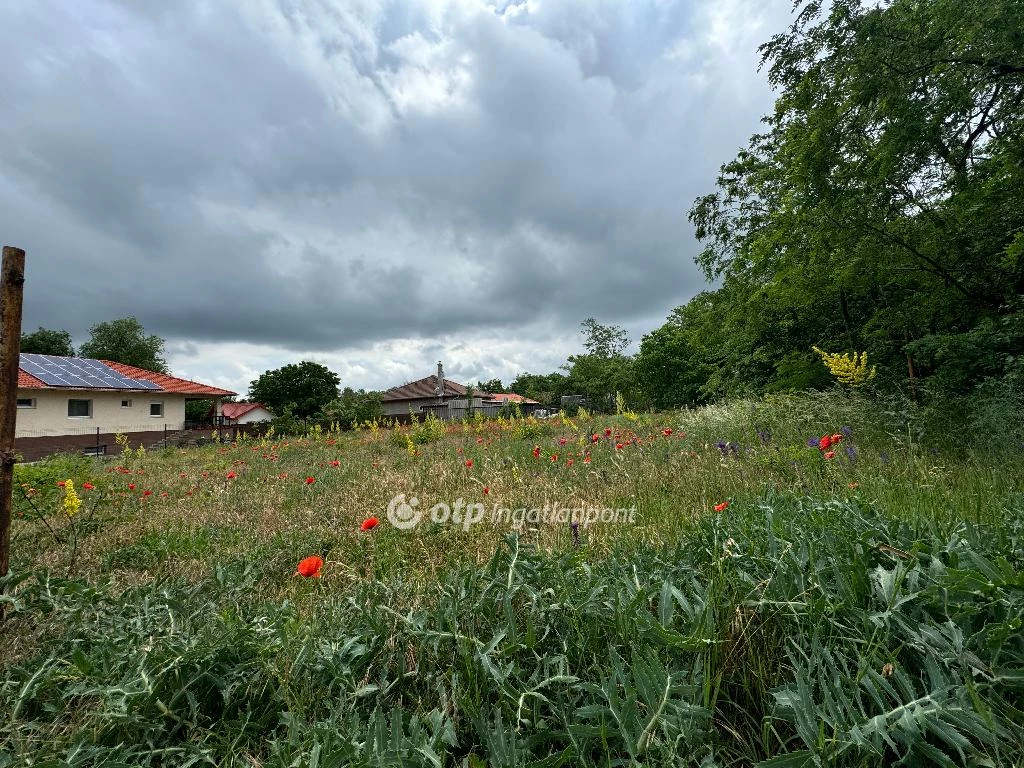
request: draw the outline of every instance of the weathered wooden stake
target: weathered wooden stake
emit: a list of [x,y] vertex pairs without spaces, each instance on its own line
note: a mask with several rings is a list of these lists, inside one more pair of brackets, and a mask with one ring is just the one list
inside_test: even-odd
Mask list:
[[15,462],[15,427],[17,411],[16,407],[21,329],[25,259],[24,249],[4,245],[0,270],[0,350],[0,576],[6,576],[9,571],[9,556],[13,482],[13,470]]

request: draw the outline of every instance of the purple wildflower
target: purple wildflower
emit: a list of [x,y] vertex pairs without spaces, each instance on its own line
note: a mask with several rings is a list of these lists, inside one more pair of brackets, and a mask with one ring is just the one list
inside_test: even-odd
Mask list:
[[819,447],[819,437],[812,437],[807,439],[806,443],[808,447],[816,448]]
[[857,451],[854,445],[850,444],[846,444],[844,450],[847,457],[851,463],[856,462],[857,458]]
[[770,430],[766,429],[762,430],[757,428],[756,432],[762,443],[762,445],[766,446],[770,443],[772,435]]
[[726,442],[719,440],[715,444],[720,451],[723,456],[727,458],[729,449],[728,450],[728,445]]
[[883,451],[878,455],[882,463],[887,465],[890,461],[889,452]]
[[852,428],[848,425],[844,425],[840,428],[840,432],[847,438],[851,438],[853,432]]
[[739,456],[740,446],[738,443],[728,442],[727,446],[730,452],[735,456]]

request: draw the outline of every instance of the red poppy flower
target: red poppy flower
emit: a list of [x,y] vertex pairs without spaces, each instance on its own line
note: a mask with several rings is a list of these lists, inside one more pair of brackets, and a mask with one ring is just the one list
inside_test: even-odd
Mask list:
[[624,446],[623,445],[622,443],[616,443],[616,447],[615,445],[616,450],[622,450]]
[[568,440],[564,437],[560,437],[558,442],[560,446],[562,446],[566,445],[567,441]]
[[235,471],[231,471],[227,473],[226,478],[229,479],[233,479],[237,477],[237,475]]
[[553,454],[550,456],[550,460],[553,462],[557,462],[558,458],[558,454]]
[[604,431],[604,435],[607,437],[611,435],[612,434],[612,430],[610,428],[606,428]]
[[717,512],[721,512],[725,510],[729,506],[729,502],[727,501],[714,505],[714,510]]
[[470,469],[473,465],[473,461],[472,459],[468,459],[465,462],[465,466]]
[[568,465],[566,466],[571,466],[574,462],[575,461],[571,458],[568,458],[566,464]]
[[673,432],[674,431],[670,428],[666,428],[662,430],[662,434],[666,437],[672,436]]
[[92,483],[88,482],[84,482],[82,486],[83,491],[84,490],[93,490],[95,487]]
[[540,450],[539,446],[535,446],[532,452],[532,453],[535,458],[539,458],[540,454]]
[[833,444],[837,444],[841,442],[843,438],[843,436],[840,432],[831,436],[831,441]]
[[144,490],[143,493],[143,497],[147,497],[152,495],[152,491],[150,490]]
[[128,485],[129,490],[134,490],[136,489],[136,485],[133,483],[132,483]]
[[378,518],[374,517],[370,517],[363,521],[360,527],[362,531],[369,531],[376,527],[379,523]]
[[331,466],[335,467],[339,467],[340,465],[340,460],[334,460],[330,462]]
[[187,473],[183,472],[179,474],[181,478],[187,478]]
[[590,463],[591,461],[591,457],[588,453],[583,459],[584,463]]
[[57,487],[64,488],[66,487],[66,481],[61,481],[57,482]]
[[489,494],[490,489],[488,488],[490,487],[484,486],[482,490],[483,494],[485,495]]
[[820,438],[818,446],[820,450],[827,450],[831,446],[832,440],[830,436],[826,435]]
[[829,460],[835,457],[835,451],[829,451],[824,454],[824,458]]
[[599,441],[600,440],[600,436],[596,433],[592,435],[592,442],[595,443]]
[[307,578],[320,578],[322,569],[324,564],[323,559],[318,556],[314,555],[305,558],[299,562],[297,566],[296,575],[300,575]]
[[315,478],[311,476],[307,476],[305,479],[305,484],[310,485],[316,482]]

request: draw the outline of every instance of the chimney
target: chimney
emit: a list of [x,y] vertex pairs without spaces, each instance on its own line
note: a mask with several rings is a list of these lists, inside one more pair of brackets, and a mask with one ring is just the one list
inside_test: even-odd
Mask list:
[[438,361],[437,367],[436,382],[438,396],[443,398],[444,392],[444,374],[442,362]]

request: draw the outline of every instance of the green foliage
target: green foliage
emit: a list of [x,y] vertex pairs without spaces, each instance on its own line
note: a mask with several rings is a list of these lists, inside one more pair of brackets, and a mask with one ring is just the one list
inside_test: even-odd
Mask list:
[[260,402],[276,414],[284,415],[286,409],[298,417],[312,417],[339,397],[338,388],[340,381],[337,375],[324,366],[313,362],[304,361],[298,364],[290,364],[274,370],[267,371],[250,384],[248,398],[251,402]]
[[698,404],[706,399],[702,389],[708,380],[713,369],[709,363],[699,357],[700,342],[693,337],[693,331],[686,319],[686,307],[680,307],[673,311],[664,325],[643,337],[634,365],[633,375],[647,403],[657,409],[664,409]]
[[486,382],[478,382],[475,388],[477,391],[491,394],[496,393],[502,393],[506,391],[502,382],[500,379],[493,379]]
[[84,357],[111,360],[147,370],[165,373],[170,373],[163,357],[164,347],[164,340],[156,335],[147,335],[143,326],[134,316],[124,318],[96,324],[90,330],[90,339],[79,348],[79,354]]
[[421,421],[414,418],[410,432],[411,439],[414,444],[421,445],[441,439],[445,434],[445,423],[440,419],[431,410]]
[[75,352],[70,333],[64,330],[57,330],[40,327],[34,332],[21,334],[20,349],[21,353],[30,353],[60,356],[74,356]]
[[343,390],[340,398],[324,405],[320,415],[325,420],[338,423],[342,427],[347,429],[358,425],[376,420],[382,417],[383,413],[381,402],[382,393],[375,391],[368,392],[362,389],[357,391],[347,387]]
[[561,397],[569,392],[571,384],[568,377],[558,372],[547,374],[537,374],[523,373],[519,374],[509,387],[509,391],[537,401],[546,406],[558,406]]
[[[829,4],[800,0],[792,27],[762,46],[763,63],[779,95],[765,130],[720,171],[717,191],[697,200],[689,214],[705,247],[697,261],[709,278],[724,278],[701,338],[710,355],[719,355],[724,365],[708,385],[722,394],[780,388],[780,380],[802,384],[802,358],[813,345],[828,349],[867,349],[890,385],[905,385],[908,351],[926,356],[925,373],[943,377],[961,392],[983,380],[1000,351],[990,329],[1009,315],[1024,286],[1018,235],[1024,225],[1024,111],[1019,107],[1024,85],[1024,60],[1017,0],[901,0],[880,4],[841,0]],[[936,346],[953,353],[954,337],[966,335],[983,346],[942,356]]]

